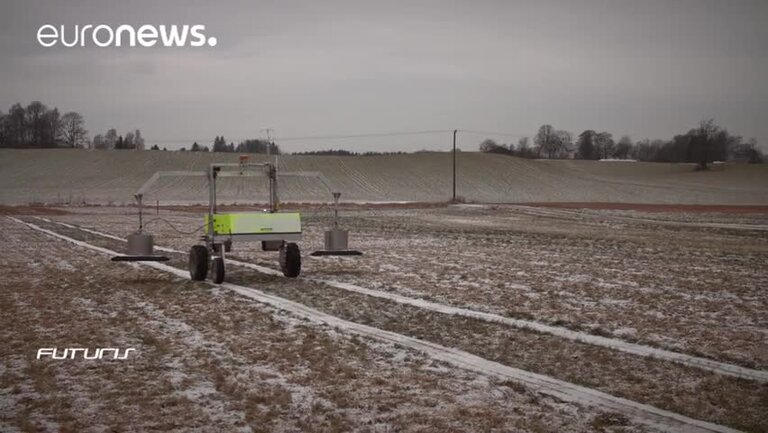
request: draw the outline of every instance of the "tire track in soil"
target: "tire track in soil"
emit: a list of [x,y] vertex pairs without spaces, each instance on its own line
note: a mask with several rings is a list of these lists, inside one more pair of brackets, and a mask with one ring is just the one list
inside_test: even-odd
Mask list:
[[[375,327],[349,321],[288,299],[238,284],[224,283],[220,286],[255,300],[292,313],[316,323],[325,324],[355,334],[411,348],[427,354],[435,359],[446,362],[461,368],[494,377],[516,381],[536,391],[565,401],[583,404],[612,412],[621,412],[636,422],[667,431],[710,431],[729,432],[738,431],[728,427],[694,419],[689,417],[641,403],[614,396],[601,391],[581,386],[544,375],[512,367],[460,350]],[[57,238],[110,255],[118,255],[115,251],[72,238],[13,217],[8,217],[14,221]],[[157,263],[143,263],[142,265],[168,272],[181,277],[187,277],[187,271],[175,267]]]
[[[471,318],[493,323],[500,323],[514,328],[544,333],[574,341],[604,347],[639,356],[660,359],[733,377],[752,380],[762,383],[768,383],[768,371],[758,370],[714,360],[629,342],[620,339],[610,338],[550,325],[530,320],[516,319],[499,315],[442,304],[422,299],[404,296],[391,292],[369,289],[353,284],[324,279],[300,277],[305,280],[330,286],[338,289],[361,294],[448,315]],[[40,217],[34,217],[40,220],[123,242],[124,239],[114,235]],[[248,268],[267,275],[282,277],[282,273],[271,268],[228,258],[229,263]],[[155,246],[159,250],[172,253],[185,254],[181,251],[165,247]]]

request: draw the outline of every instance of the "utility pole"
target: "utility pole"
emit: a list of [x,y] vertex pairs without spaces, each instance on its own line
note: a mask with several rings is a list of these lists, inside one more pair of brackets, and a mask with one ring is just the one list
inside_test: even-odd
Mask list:
[[266,128],[261,130],[261,131],[265,131],[267,136],[267,154],[268,156],[271,155],[272,140],[271,139],[270,132],[273,131],[271,128]]
[[453,195],[452,202],[456,204],[456,138],[457,132],[456,128],[453,132]]

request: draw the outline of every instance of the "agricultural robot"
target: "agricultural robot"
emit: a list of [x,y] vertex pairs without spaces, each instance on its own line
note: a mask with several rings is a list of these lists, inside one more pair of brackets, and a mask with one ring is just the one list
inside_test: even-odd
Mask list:
[[[302,237],[301,218],[299,212],[279,212],[278,183],[278,173],[276,165],[270,162],[250,163],[247,156],[241,156],[239,163],[212,163],[206,171],[157,171],[134,195],[139,209],[139,226],[136,232],[128,236],[127,255],[112,257],[112,261],[168,261],[169,257],[154,254],[153,236],[144,231],[143,210],[143,198],[154,184],[164,177],[206,177],[209,191],[208,210],[203,223],[204,233],[200,239],[201,243],[191,247],[189,254],[189,270],[191,279],[197,281],[205,280],[209,273],[213,282],[218,284],[224,281],[226,253],[230,252],[234,242],[261,242],[262,251],[278,251],[280,269],[286,277],[297,278],[301,271],[301,252],[297,243]],[[258,176],[267,176],[269,184],[269,207],[265,211],[222,213],[217,210],[216,182],[219,177]],[[333,190],[330,183],[320,172],[279,172],[280,177],[306,177],[315,178],[331,191],[334,199],[334,228],[325,232],[325,250],[313,252],[315,256],[338,255],[359,255],[363,253],[347,249],[348,232],[338,228],[338,204],[340,193]]]

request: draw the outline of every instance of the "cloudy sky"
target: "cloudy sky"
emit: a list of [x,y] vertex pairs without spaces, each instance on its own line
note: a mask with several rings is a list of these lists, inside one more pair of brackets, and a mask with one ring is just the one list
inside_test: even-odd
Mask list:
[[[502,142],[517,141],[517,135],[533,135],[544,122],[577,134],[587,128],[640,138],[668,138],[695,126],[703,118],[713,117],[732,132],[768,143],[768,0],[733,0],[391,1],[113,1],[5,0],[0,15],[0,110],[6,111],[13,103],[40,100],[63,111],[82,112],[91,135],[115,126],[120,132],[139,127],[148,142],[175,147],[193,140],[208,143],[220,133],[230,140],[261,136],[263,128],[272,128],[285,151],[341,147],[356,150],[392,150],[441,149],[450,146],[450,133],[338,140],[289,140],[293,137],[377,132],[458,129],[506,132],[511,136],[461,133],[458,140],[464,149],[474,149],[486,135]],[[35,34],[42,24],[79,25],[205,24],[207,35],[218,38],[215,48],[152,48],[40,47]]]

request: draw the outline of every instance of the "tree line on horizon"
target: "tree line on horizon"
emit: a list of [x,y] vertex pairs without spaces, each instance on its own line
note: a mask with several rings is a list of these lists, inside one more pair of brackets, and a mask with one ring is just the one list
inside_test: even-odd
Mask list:
[[[112,127],[103,134],[97,134],[90,140],[83,116],[76,112],[68,112],[61,115],[57,107],[51,108],[39,101],[33,101],[25,107],[20,103],[16,103],[5,113],[0,110],[0,148],[76,148],[100,150],[145,150],[145,141],[139,128],[121,135]],[[263,153],[280,154],[279,146],[273,142],[259,139],[247,139],[236,145],[232,143],[227,144],[223,136],[217,136],[212,144],[213,152]],[[210,147],[193,142],[189,151],[211,151]],[[150,150],[160,150],[159,145],[153,144]],[[186,147],[182,147],[180,151],[187,151]]]
[[111,127],[104,135],[100,134],[95,135],[89,144],[89,148],[97,150],[145,150],[145,142],[139,129],[132,132],[130,131],[123,135],[118,135],[117,130]]
[[57,107],[51,108],[39,101],[33,101],[25,107],[18,103],[14,104],[7,113],[0,112],[0,147],[9,148],[89,148],[102,150],[121,149],[129,149],[144,150],[144,142],[140,130],[130,131],[123,135],[119,135],[115,129],[110,129],[104,134],[97,134],[90,141],[83,116],[79,113],[71,111],[61,115]]
[[62,115],[57,108],[50,109],[44,104],[39,101],[34,101],[25,107],[18,103],[14,104],[7,113],[0,112],[0,147],[33,148],[44,148],[67,147],[74,148],[81,147],[88,139],[82,115],[76,112],[67,112]]
[[615,141],[612,134],[606,131],[599,132],[589,129],[582,132],[575,140],[569,131],[557,130],[550,125],[541,125],[531,145],[529,137],[523,137],[515,144],[500,144],[491,139],[486,139],[479,144],[480,152],[506,154],[526,158],[599,160],[612,159],[633,160],[655,162],[675,162],[696,163],[699,168],[706,169],[709,163],[716,161],[738,161],[752,163],[762,163],[765,159],[754,138],[744,141],[742,137],[731,134],[712,119],[700,121],[698,126],[683,134],[676,135],[669,141],[644,139],[636,142],[626,135]]
[[[569,131],[558,130],[548,124],[541,126],[531,142],[530,137],[523,137],[516,143],[500,144],[490,138],[480,142],[479,150],[483,152],[504,154],[527,158],[598,160],[603,159],[630,159],[655,162],[680,162],[697,163],[699,167],[704,168],[713,161],[737,161],[753,163],[763,163],[765,159],[754,138],[746,141],[715,123],[713,119],[703,120],[697,127],[683,134],[676,135],[670,140],[642,140],[635,142],[626,134],[616,141],[608,131],[585,130],[575,138]],[[39,101],[34,101],[25,107],[18,103],[14,104],[7,113],[0,112],[0,148],[86,148],[98,150],[145,150],[145,141],[139,129],[120,135],[112,128],[89,139],[83,115],[72,111],[61,114],[56,106],[51,109]],[[227,142],[224,136],[216,136],[210,147],[193,142],[188,150],[194,152],[220,152],[270,154],[277,155],[281,153],[280,147],[272,141],[260,139],[246,139],[237,144]],[[295,155],[327,155],[346,156],[361,155],[365,156],[403,154],[408,152],[382,152],[372,151],[361,153],[338,149],[294,152]],[[156,143],[150,150],[161,150]],[[188,151],[185,146],[179,151]]]
[[[254,153],[277,155],[282,154],[279,147],[275,142],[259,139],[247,139],[236,145],[232,142],[227,144],[224,136],[216,136],[211,147],[194,142],[191,144],[189,151],[194,152]],[[159,150],[159,146],[155,145],[150,150]],[[187,151],[187,147],[182,147],[178,151]]]

